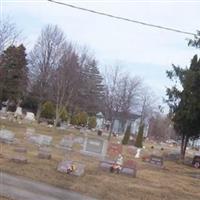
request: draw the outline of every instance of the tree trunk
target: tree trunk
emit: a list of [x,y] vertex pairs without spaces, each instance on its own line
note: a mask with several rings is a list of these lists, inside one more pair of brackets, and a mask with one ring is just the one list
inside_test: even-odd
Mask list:
[[56,105],[56,117],[54,123],[54,127],[56,127],[59,121],[60,117],[59,109]]
[[39,122],[42,109],[42,104],[40,103],[39,102],[36,115],[36,119],[39,124]]
[[111,120],[110,130],[109,133],[108,140],[110,140],[111,139],[112,131],[114,123],[114,120]]
[[189,139],[190,138],[186,135],[184,135],[182,136],[181,147],[181,157],[180,158],[182,162],[184,162],[186,149]]

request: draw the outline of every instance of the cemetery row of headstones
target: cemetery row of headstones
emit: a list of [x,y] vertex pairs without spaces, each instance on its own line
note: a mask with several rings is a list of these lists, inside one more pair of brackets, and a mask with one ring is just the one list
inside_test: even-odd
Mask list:
[[[93,156],[100,159],[100,167],[103,169],[110,169],[114,165],[115,161],[114,159],[120,154],[122,154],[122,145],[114,143],[109,143],[102,138],[88,137],[74,137],[71,135],[67,136],[64,136],[57,147],[59,148],[63,148],[67,150],[71,150],[74,143],[81,144],[82,148],[83,149],[79,152],[85,155]],[[26,139],[31,143],[39,145],[42,148],[39,148],[38,155],[39,158],[51,159],[51,154],[50,149],[42,146],[50,146],[53,138],[51,136],[36,134],[35,133],[34,129],[27,129],[26,135]],[[84,165],[78,162],[68,161],[62,161],[58,166],[58,171],[67,172],[68,167],[74,165],[77,169],[74,175],[79,175],[83,174]],[[121,172],[124,174],[131,175],[134,177],[136,176],[137,167],[136,166],[136,162],[133,160],[126,160],[123,164]],[[0,131],[0,141],[8,143],[12,143],[15,139],[15,135],[10,131],[4,129]],[[163,167],[163,158],[159,156],[151,155],[146,161],[151,164],[156,166]],[[132,146],[127,148],[127,153],[133,156],[136,153],[137,149]],[[12,159],[14,160],[12,161],[26,163],[26,160],[22,157],[18,156]],[[26,153],[27,151],[24,147],[19,147],[14,150],[20,153]]]

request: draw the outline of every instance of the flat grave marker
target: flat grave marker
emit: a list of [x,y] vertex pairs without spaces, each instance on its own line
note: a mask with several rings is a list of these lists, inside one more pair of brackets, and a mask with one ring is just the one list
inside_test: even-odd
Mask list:
[[15,156],[13,156],[10,160],[13,162],[21,164],[27,164],[28,162],[26,157],[19,155]]
[[25,147],[17,147],[13,150],[16,152],[21,153],[27,153],[27,148]]
[[1,142],[9,144],[13,143],[15,140],[15,133],[14,133],[11,131],[5,129],[1,129],[0,132],[0,142]]
[[[76,176],[82,176],[84,174],[85,170],[85,165],[79,162],[75,161],[67,160],[63,160],[65,161],[62,161],[58,164],[57,171],[64,173],[70,174]],[[70,173],[68,171],[69,169],[73,164],[75,167],[74,171],[73,171]]]
[[49,148],[41,147],[43,148],[39,148],[38,153],[38,158],[43,159],[49,159],[49,161],[52,157],[51,154],[51,150]]

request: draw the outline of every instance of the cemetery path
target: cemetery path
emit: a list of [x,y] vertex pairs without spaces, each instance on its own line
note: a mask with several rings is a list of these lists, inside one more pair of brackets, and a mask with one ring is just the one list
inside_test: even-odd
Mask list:
[[88,197],[82,195],[71,191],[59,188],[46,184],[30,180],[24,178],[11,175],[4,173],[0,172],[0,196],[3,196],[11,198],[17,200],[95,200],[95,199]]

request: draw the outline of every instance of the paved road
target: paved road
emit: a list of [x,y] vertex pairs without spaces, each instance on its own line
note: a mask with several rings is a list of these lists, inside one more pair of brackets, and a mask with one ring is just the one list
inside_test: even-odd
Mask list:
[[77,193],[62,189],[55,187],[42,183],[30,180],[20,177],[9,175],[5,173],[0,173],[0,196],[4,196],[12,198],[16,200],[95,200],[95,199],[81,195]]

